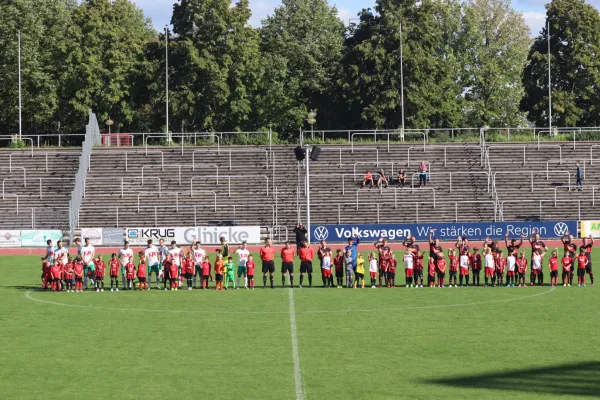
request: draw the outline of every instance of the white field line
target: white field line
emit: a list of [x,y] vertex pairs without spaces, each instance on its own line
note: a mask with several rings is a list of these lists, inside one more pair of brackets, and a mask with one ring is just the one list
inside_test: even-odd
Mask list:
[[292,351],[294,366],[295,389],[296,393],[296,400],[304,400],[304,392],[302,382],[302,377],[300,365],[300,360],[298,346],[296,324],[296,316],[294,302],[293,289],[289,288],[289,304],[290,308],[289,310],[292,346]]
[[[127,308],[107,307],[88,305],[71,304],[35,298],[31,295],[31,291],[25,291],[25,297],[31,301],[63,307],[67,307],[115,311],[138,312],[172,313],[181,314],[205,314],[234,315],[247,315],[251,314],[262,315],[266,315],[289,314],[289,311],[243,311],[235,312],[198,310],[200,311],[188,310],[152,309],[148,308]],[[511,302],[545,295],[555,291],[557,287],[553,287],[547,291],[530,295],[498,300],[483,301],[468,303],[463,303],[417,306],[412,306],[385,308],[367,309],[351,309],[329,310],[311,310],[295,312],[298,314],[327,314],[334,313],[385,312],[405,310],[448,308]]]

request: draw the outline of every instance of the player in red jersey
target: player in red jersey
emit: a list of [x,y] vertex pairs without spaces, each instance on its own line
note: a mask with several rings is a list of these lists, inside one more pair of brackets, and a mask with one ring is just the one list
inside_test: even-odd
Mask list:
[[499,249],[497,255],[495,263],[495,268],[496,278],[495,283],[499,286],[504,286],[503,281],[504,273],[506,265],[506,260],[503,255],[502,250]]
[[573,268],[574,258],[571,258],[569,254],[565,254],[561,261],[562,267],[562,277],[563,287],[570,286],[569,279]]
[[112,253],[111,258],[109,262],[109,273],[111,281],[111,293],[115,288],[118,293],[119,272],[120,270],[120,262],[118,258],[116,253]]
[[[530,285],[534,285],[536,277],[536,270],[533,268],[535,252],[537,249],[540,255],[547,251],[547,247],[544,242],[540,240],[540,236],[534,228],[530,237],[529,236],[529,240],[531,247],[531,264],[532,266],[530,276]],[[543,258],[541,261],[543,262]]]
[[[564,252],[564,257],[569,257],[575,260],[576,256],[577,246],[573,241],[573,235],[571,235],[569,231],[560,239],[563,244]],[[570,270],[569,279],[569,284],[572,284],[574,276],[574,268]]]
[[104,260],[103,262],[102,256],[99,255],[94,261],[95,267],[95,278],[96,292],[103,292],[104,290],[104,282],[106,266]]
[[554,249],[551,254],[551,256],[549,260],[548,259],[548,263],[550,274],[550,276],[551,286],[555,287],[558,283],[558,249]]
[[[337,284],[337,288],[342,288],[343,284],[344,276],[343,269],[344,271],[344,258],[341,249],[336,249],[336,257],[334,257],[333,262],[335,268],[335,272]],[[372,280],[372,285],[376,278],[373,276],[371,276]]]
[[66,264],[65,263],[64,272],[64,276],[67,292],[73,292],[73,284],[74,276],[73,261],[71,257],[69,257]]
[[579,247],[584,249],[588,262],[586,266],[586,271],[588,274],[590,278],[591,286],[595,285],[594,284],[594,275],[592,271],[592,261],[591,252],[594,242],[594,240],[590,234],[588,238],[583,238],[583,244]]
[[388,267],[388,280],[387,284],[389,288],[390,287],[395,288],[395,280],[397,268],[397,258],[396,260],[395,255],[392,251],[389,256]]
[[415,251],[417,252],[413,252],[414,264],[415,264],[414,275],[414,279],[415,287],[423,287],[423,282],[424,256],[424,252]]
[[449,287],[452,287],[453,281],[454,283],[454,287],[458,287],[457,282],[457,277],[459,265],[459,261],[458,257],[457,257],[454,249],[449,249],[448,252],[448,257],[450,261],[449,276]]
[[173,262],[171,262],[169,266],[169,273],[171,285],[171,290],[173,291],[177,291],[178,289],[178,281],[179,275],[178,277],[179,267]]
[[78,292],[82,292],[83,288],[84,268],[81,258],[78,256],[75,261],[74,263],[75,285],[75,291]]
[[41,277],[43,286],[41,287],[44,289],[48,289],[50,282],[51,277],[50,276],[50,266],[48,262],[44,260],[42,262],[42,273]]
[[60,267],[58,263],[55,263],[50,269],[51,287],[52,291],[61,291],[61,280]]
[[435,284],[436,264],[433,258],[434,257],[429,257],[428,262],[428,287],[433,287]]
[[588,261],[588,260],[585,254],[585,249],[581,246],[579,255],[577,258],[578,268],[577,272],[578,280],[578,286],[585,286],[585,278],[586,268]]
[[446,269],[446,260],[442,251],[437,253],[438,256],[436,264],[436,268],[438,280],[438,287],[442,288],[445,287],[444,284]]
[[169,285],[172,287],[171,283],[172,283],[170,275],[171,267],[173,263],[172,261],[172,257],[171,253],[166,253],[165,258],[162,263],[164,277],[163,278],[164,286],[164,290],[167,291],[169,286],[167,285],[167,281],[169,281]]
[[126,291],[127,290],[136,290],[135,285],[135,278],[136,268],[134,263],[133,262],[133,256],[125,266],[125,273],[127,281]]
[[210,277],[211,271],[211,266],[210,261],[208,257],[205,257],[201,265],[201,288],[205,290],[208,289],[209,275]]
[[256,266],[255,262],[253,260],[253,256],[249,255],[246,263],[247,273],[247,278],[250,285],[250,289],[254,289],[255,285],[254,275]]
[[140,261],[138,265],[137,271],[137,275],[139,287],[140,292],[142,289],[148,290],[147,274],[148,270],[145,257],[140,257]]
[[481,254],[479,254],[479,250],[476,246],[473,250],[473,253],[470,257],[470,262],[473,278],[472,282],[473,286],[479,286],[480,282],[480,275],[482,264]]
[[379,287],[382,287],[382,279],[385,286],[388,286],[388,272],[390,265],[390,258],[389,254],[385,254],[380,258],[379,267]]
[[517,266],[518,278],[518,285],[519,287],[523,286],[525,287],[526,286],[525,281],[525,276],[527,271],[527,267],[528,263],[526,258],[524,252],[520,252],[518,257],[516,261]]

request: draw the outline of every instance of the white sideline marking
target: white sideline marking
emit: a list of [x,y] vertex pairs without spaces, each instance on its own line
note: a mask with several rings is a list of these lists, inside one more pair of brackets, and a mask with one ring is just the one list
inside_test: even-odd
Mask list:
[[[153,309],[130,308],[105,307],[90,305],[85,305],[71,304],[39,299],[32,296],[30,291],[25,291],[25,297],[30,300],[41,303],[64,307],[70,307],[88,309],[93,309],[115,311],[140,312],[172,313],[181,314],[208,314],[231,315],[245,315],[252,314],[261,315],[288,314],[290,311],[241,311],[237,312],[219,311],[208,311]],[[386,312],[403,310],[430,309],[458,307],[510,302],[546,295],[555,291],[557,287],[552,287],[550,290],[536,294],[505,299],[465,303],[418,306],[410,306],[390,308],[364,309],[321,310],[310,310],[296,312],[299,314],[316,314],[339,313],[380,312]]]
[[300,359],[299,355],[298,346],[296,326],[296,319],[294,302],[293,289],[289,288],[289,303],[290,307],[289,311],[290,319],[291,334],[292,344],[292,352],[294,364],[294,376],[295,380],[296,400],[304,400],[304,392],[302,382],[302,378],[300,366]]

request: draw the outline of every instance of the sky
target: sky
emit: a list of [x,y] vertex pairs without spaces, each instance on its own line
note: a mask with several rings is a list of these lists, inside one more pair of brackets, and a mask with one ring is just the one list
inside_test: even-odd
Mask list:
[[[545,22],[545,8],[546,0],[512,0],[513,7],[517,10],[523,12],[524,17],[531,30],[531,37],[537,36]],[[152,19],[153,25],[160,30],[164,29],[164,26],[169,23],[173,4],[177,1],[173,0],[134,0],[137,6],[144,10],[146,16]],[[340,18],[347,24],[350,18],[354,18],[362,8],[372,7],[376,3],[372,0],[328,0],[330,4],[336,6]],[[250,20],[251,24],[256,27],[260,26],[261,20],[270,15],[277,6],[282,3],[278,0],[250,0],[250,4],[253,15]],[[600,8],[600,0],[588,0],[588,2]]]

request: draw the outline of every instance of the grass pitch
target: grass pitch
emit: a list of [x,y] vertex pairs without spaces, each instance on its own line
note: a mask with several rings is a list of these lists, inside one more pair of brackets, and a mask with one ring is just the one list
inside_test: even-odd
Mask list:
[[[138,399],[195,397],[261,399],[476,399],[587,398],[600,397],[600,298],[597,287],[476,288],[322,289],[320,276],[315,276],[314,289],[280,289],[281,277],[276,273],[276,290],[180,291],[53,293],[39,291],[40,262],[38,257],[0,257],[0,335],[5,343],[0,349],[0,379],[4,399],[60,399],[91,398]],[[292,337],[296,338],[300,370],[296,372]],[[594,264],[599,268],[600,258],[595,256]],[[257,276],[257,286],[262,286],[261,276]],[[289,319],[295,318],[295,331]]]

